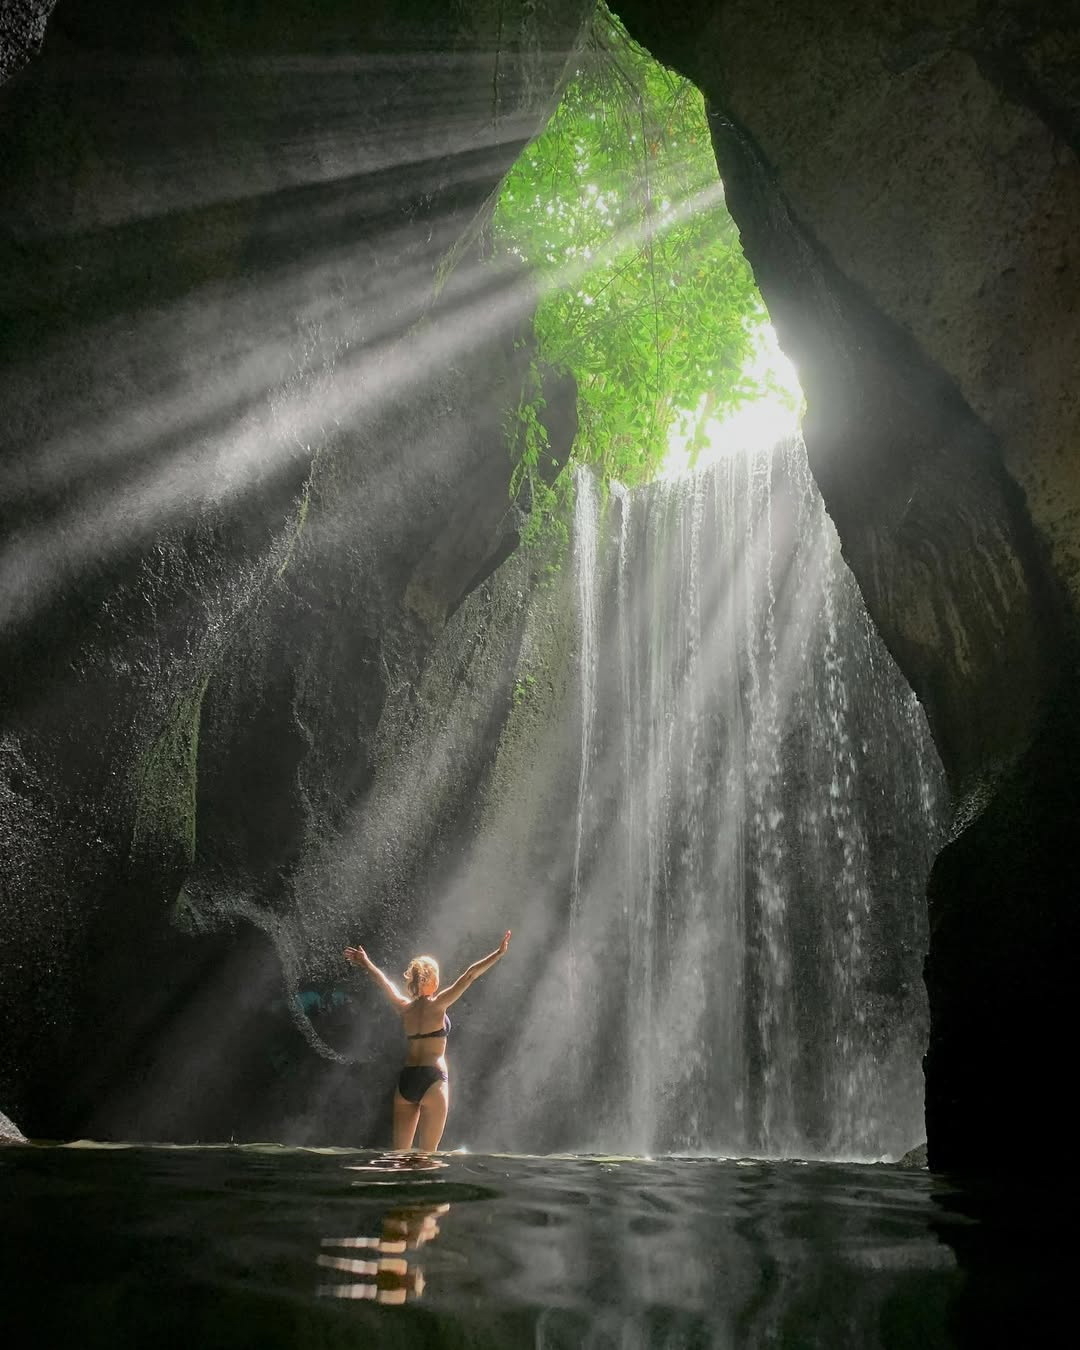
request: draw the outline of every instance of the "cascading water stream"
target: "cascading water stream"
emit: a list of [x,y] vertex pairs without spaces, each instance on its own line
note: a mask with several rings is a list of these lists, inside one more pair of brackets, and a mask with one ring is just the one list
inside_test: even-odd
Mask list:
[[[508,925],[516,930],[511,959],[469,996],[452,1049],[458,1081],[452,1127],[470,1147],[867,1157],[899,1154],[922,1138],[920,1058],[927,1028],[920,969],[925,942],[925,878],[942,833],[943,781],[922,714],[870,625],[798,443],[724,459],[689,479],[602,496],[590,477],[578,478],[572,545],[554,581],[524,553],[513,557],[453,616],[419,685],[388,705],[377,783],[343,849],[312,856],[311,889],[334,895],[345,931],[370,930],[374,914],[386,946],[438,950],[449,967],[473,957]],[[382,1032],[361,1030],[355,1056],[370,1060]]]
[[[623,738],[616,811],[596,811],[626,833],[627,873],[615,887],[598,879],[593,888],[628,896],[629,986],[637,991],[631,1021],[647,1032],[628,1116],[638,1147],[696,1147],[722,1132],[769,1153],[805,1152],[812,1146],[835,1152],[871,1151],[894,1066],[880,1061],[880,1043],[894,1034],[868,1006],[875,989],[866,943],[884,945],[899,917],[883,895],[881,915],[874,914],[868,829],[893,830],[859,794],[865,782],[852,740],[865,717],[899,719],[914,751],[926,740],[918,713],[873,637],[799,447],[727,460],[687,482],[618,498],[617,637],[604,651],[625,704],[618,713],[631,728],[639,711],[624,700],[633,687],[649,719],[649,736]],[[915,841],[915,876],[923,876],[935,827],[922,765],[897,791],[911,794],[927,835]],[[636,533],[648,575],[627,584],[625,553]],[[634,857],[638,801],[644,795],[647,842],[641,866]],[[612,788],[590,768],[587,795],[599,800]],[[904,939],[914,949],[918,905],[916,886]],[[805,1062],[807,1037],[820,1038],[813,1072]],[[651,653],[644,684],[636,673],[643,644]],[[817,992],[812,1000],[798,990],[810,978]],[[898,976],[910,993],[918,972]]]
[[595,707],[597,616],[596,609],[597,535],[597,512],[596,491],[592,476],[582,475],[578,482],[574,535],[574,561],[580,621],[579,668],[581,741],[570,906],[570,998],[576,1007],[579,991],[575,955],[577,948],[577,924],[581,903],[581,873],[582,847],[589,805],[588,788],[592,757]]

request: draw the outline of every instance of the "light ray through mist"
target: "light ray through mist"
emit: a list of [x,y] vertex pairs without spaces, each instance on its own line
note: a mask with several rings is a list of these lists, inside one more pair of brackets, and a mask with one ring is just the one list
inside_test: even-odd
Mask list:
[[[134,471],[128,481],[92,491],[65,514],[37,528],[23,531],[0,555],[0,629],[24,622],[90,564],[100,563],[190,515],[203,502],[220,508],[242,496],[256,482],[265,483],[317,444],[325,427],[373,421],[408,395],[410,389],[492,341],[509,334],[520,326],[536,301],[535,279],[528,274],[507,281],[479,264],[455,285],[455,303],[423,323],[419,287],[412,317],[399,316],[399,323],[413,323],[406,339],[369,342],[356,352],[341,343],[333,365],[333,375],[315,391],[280,392],[270,405],[253,403],[238,423],[187,444],[164,464]],[[698,210],[707,210],[723,196],[719,182],[671,211],[663,229]],[[140,414],[121,408],[120,444],[133,445],[146,419],[159,425],[153,405]],[[572,260],[543,283],[550,288],[575,285],[595,263],[591,259]],[[641,242],[650,229],[638,224],[613,237],[609,246],[612,257]],[[96,428],[96,440],[113,445],[112,419]],[[63,446],[50,455],[56,464],[69,461]],[[172,415],[181,416],[182,396],[175,396]]]
[[[445,630],[419,692],[393,687],[378,737],[376,786],[345,826],[312,817],[306,855],[286,883],[294,909],[271,912],[256,893],[215,896],[213,920],[245,918],[275,943],[288,992],[338,969],[343,940],[364,940],[391,970],[417,946],[437,949],[450,976],[514,927],[513,959],[470,995],[450,1055],[461,1073],[455,1119],[471,1143],[499,1147],[871,1154],[892,1148],[918,1105],[903,1094],[910,1049],[897,1019],[920,1015],[898,996],[873,1029],[904,1064],[871,1069],[837,968],[855,952],[842,924],[817,937],[813,1016],[797,993],[798,850],[819,849],[814,893],[869,908],[873,865],[819,827],[806,783],[856,735],[845,697],[831,691],[827,724],[812,715],[843,611],[845,643],[854,644],[852,604],[799,482],[797,522],[781,513],[774,461],[759,453],[744,474],[733,456],[705,477],[613,498],[576,524],[577,551],[546,595],[527,555],[512,560]],[[53,345],[55,368],[93,391],[72,416],[26,390],[25,425],[47,427],[32,469],[22,460],[0,485],[36,508],[0,553],[0,632],[31,624],[96,570],[207,518],[226,530],[250,498],[269,498],[261,573],[289,559],[285,541],[326,446],[353,462],[347,488],[307,529],[323,542],[352,534],[356,502],[425,501],[436,471],[451,479],[469,449],[436,415],[423,426],[408,414],[446,375],[523,334],[536,303],[723,201],[717,180],[542,278],[477,262],[457,268],[433,304],[432,259],[448,256],[525,119],[497,118],[479,132],[476,107],[457,107],[429,142],[430,111],[403,103],[379,144],[353,152],[349,92],[312,88],[295,127],[283,129],[276,108],[256,134],[285,157],[287,183],[252,168],[241,139],[215,146],[208,123],[182,151],[132,159],[129,191],[104,204],[78,245],[90,249],[124,228],[183,232],[198,210],[246,221],[259,263],[248,280],[197,286],[178,299],[163,286],[139,312],[116,311]],[[895,679],[862,648],[850,661],[863,703],[905,727],[914,751],[890,780],[891,799],[932,837],[933,765]],[[400,225],[401,201],[446,193],[415,249],[416,224]],[[360,1028],[348,1054],[371,1065],[388,1032],[385,1019]],[[847,1060],[819,1037],[806,1064],[796,1047],[813,1018],[831,1035],[842,1024]],[[919,930],[899,898],[883,908],[917,951]],[[341,1055],[292,999],[297,1024],[323,1054]],[[475,400],[484,414],[514,405],[513,391],[484,389]],[[176,1029],[194,1047],[208,1012],[201,1004]],[[925,855],[905,841],[916,894]],[[289,71],[313,82],[329,71],[318,63]],[[736,423],[710,428],[715,444],[740,434]],[[334,77],[369,78],[371,70],[336,65]],[[173,179],[153,195],[140,174]],[[882,1117],[898,1102],[892,1135]]]
[[[872,1033],[889,1049],[871,1051],[853,1015],[866,933],[900,926],[917,963],[921,877],[934,847],[936,763],[920,715],[866,623],[799,452],[756,453],[750,465],[729,458],[692,479],[612,497],[595,527],[597,612],[579,609],[578,625],[594,622],[599,679],[591,702],[580,697],[585,670],[550,623],[579,587],[576,575],[564,575],[557,597],[530,588],[527,565],[517,556],[450,624],[415,703],[388,708],[377,784],[337,847],[313,863],[302,886],[331,896],[342,938],[366,934],[384,962],[432,947],[444,955],[448,978],[513,926],[512,957],[465,1000],[451,1058],[467,1087],[457,1090],[456,1126],[471,1146],[863,1156],[899,1151],[918,1120],[919,1009],[899,993]],[[888,775],[886,813],[908,821],[911,875],[898,884],[866,850],[858,772]],[[484,768],[485,709],[502,698],[508,704],[494,761]],[[866,719],[903,748],[885,770],[871,765]],[[479,805],[446,815],[468,765],[479,766]],[[360,1033],[363,1059],[375,1053],[388,1028],[379,1021]],[[829,764],[839,798],[815,774]],[[839,836],[862,829],[863,843],[853,850]],[[512,1087],[490,1064],[514,1064]],[[804,948],[808,923],[820,929],[813,950]],[[306,938],[322,951],[325,921]],[[572,1106],[584,1096],[595,1104],[583,1117]],[[853,904],[862,914],[853,930],[844,916]],[[526,680],[539,670],[545,683],[539,693]]]

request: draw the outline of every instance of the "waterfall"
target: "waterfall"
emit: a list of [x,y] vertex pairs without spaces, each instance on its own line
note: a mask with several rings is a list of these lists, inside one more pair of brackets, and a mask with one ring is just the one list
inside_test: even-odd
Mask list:
[[470,992],[455,1019],[453,1133],[474,1148],[873,1157],[897,1155],[923,1137],[920,1059],[927,1029],[920,967],[926,942],[924,882],[943,829],[944,780],[921,711],[870,624],[797,441],[770,450],[729,457],[687,479],[603,496],[588,474],[578,475],[572,543],[555,574],[521,552],[471,597],[448,626],[418,688],[388,710],[377,786],[347,847],[317,879],[323,890],[362,879],[359,918],[377,914],[387,944],[438,950],[449,969],[488,950],[506,925],[516,932],[508,960]]
[[595,692],[597,668],[597,611],[596,607],[597,527],[596,489],[591,475],[580,475],[577,485],[574,530],[574,563],[580,618],[579,662],[580,680],[580,721],[581,731],[570,914],[570,998],[576,1005],[578,989],[575,955],[577,948],[576,922],[581,906],[581,869],[582,847],[589,804],[589,786],[596,705]]

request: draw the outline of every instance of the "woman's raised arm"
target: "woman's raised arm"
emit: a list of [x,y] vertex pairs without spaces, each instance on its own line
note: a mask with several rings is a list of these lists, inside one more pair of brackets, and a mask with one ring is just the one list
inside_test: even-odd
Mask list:
[[364,949],[359,945],[355,947],[347,947],[344,952],[344,957],[349,963],[363,968],[376,982],[390,1001],[399,1009],[409,1006],[410,1000],[403,995],[385,973],[380,970],[370,959]]
[[454,1003],[477,978],[488,971],[506,952],[511,936],[511,931],[507,930],[499,946],[491,953],[470,965],[454,983],[436,995],[432,1002],[444,1009]]

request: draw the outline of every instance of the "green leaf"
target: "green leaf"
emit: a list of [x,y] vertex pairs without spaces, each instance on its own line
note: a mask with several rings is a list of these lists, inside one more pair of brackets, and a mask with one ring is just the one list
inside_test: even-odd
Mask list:
[[[578,71],[542,135],[526,149],[503,184],[494,219],[495,242],[537,271],[542,297],[534,322],[540,362],[572,372],[578,384],[579,429],[569,464],[592,464],[603,476],[637,484],[655,475],[664,459],[671,430],[707,400],[711,416],[724,415],[756,389],[742,373],[766,314],[722,198],[702,96],[694,86],[667,70],[631,41],[618,21],[601,6]],[[541,381],[534,361],[509,439],[519,461],[534,470],[548,441],[539,416]],[[533,508],[554,515],[560,491],[534,480]],[[565,497],[572,476],[564,470],[557,480]]]

